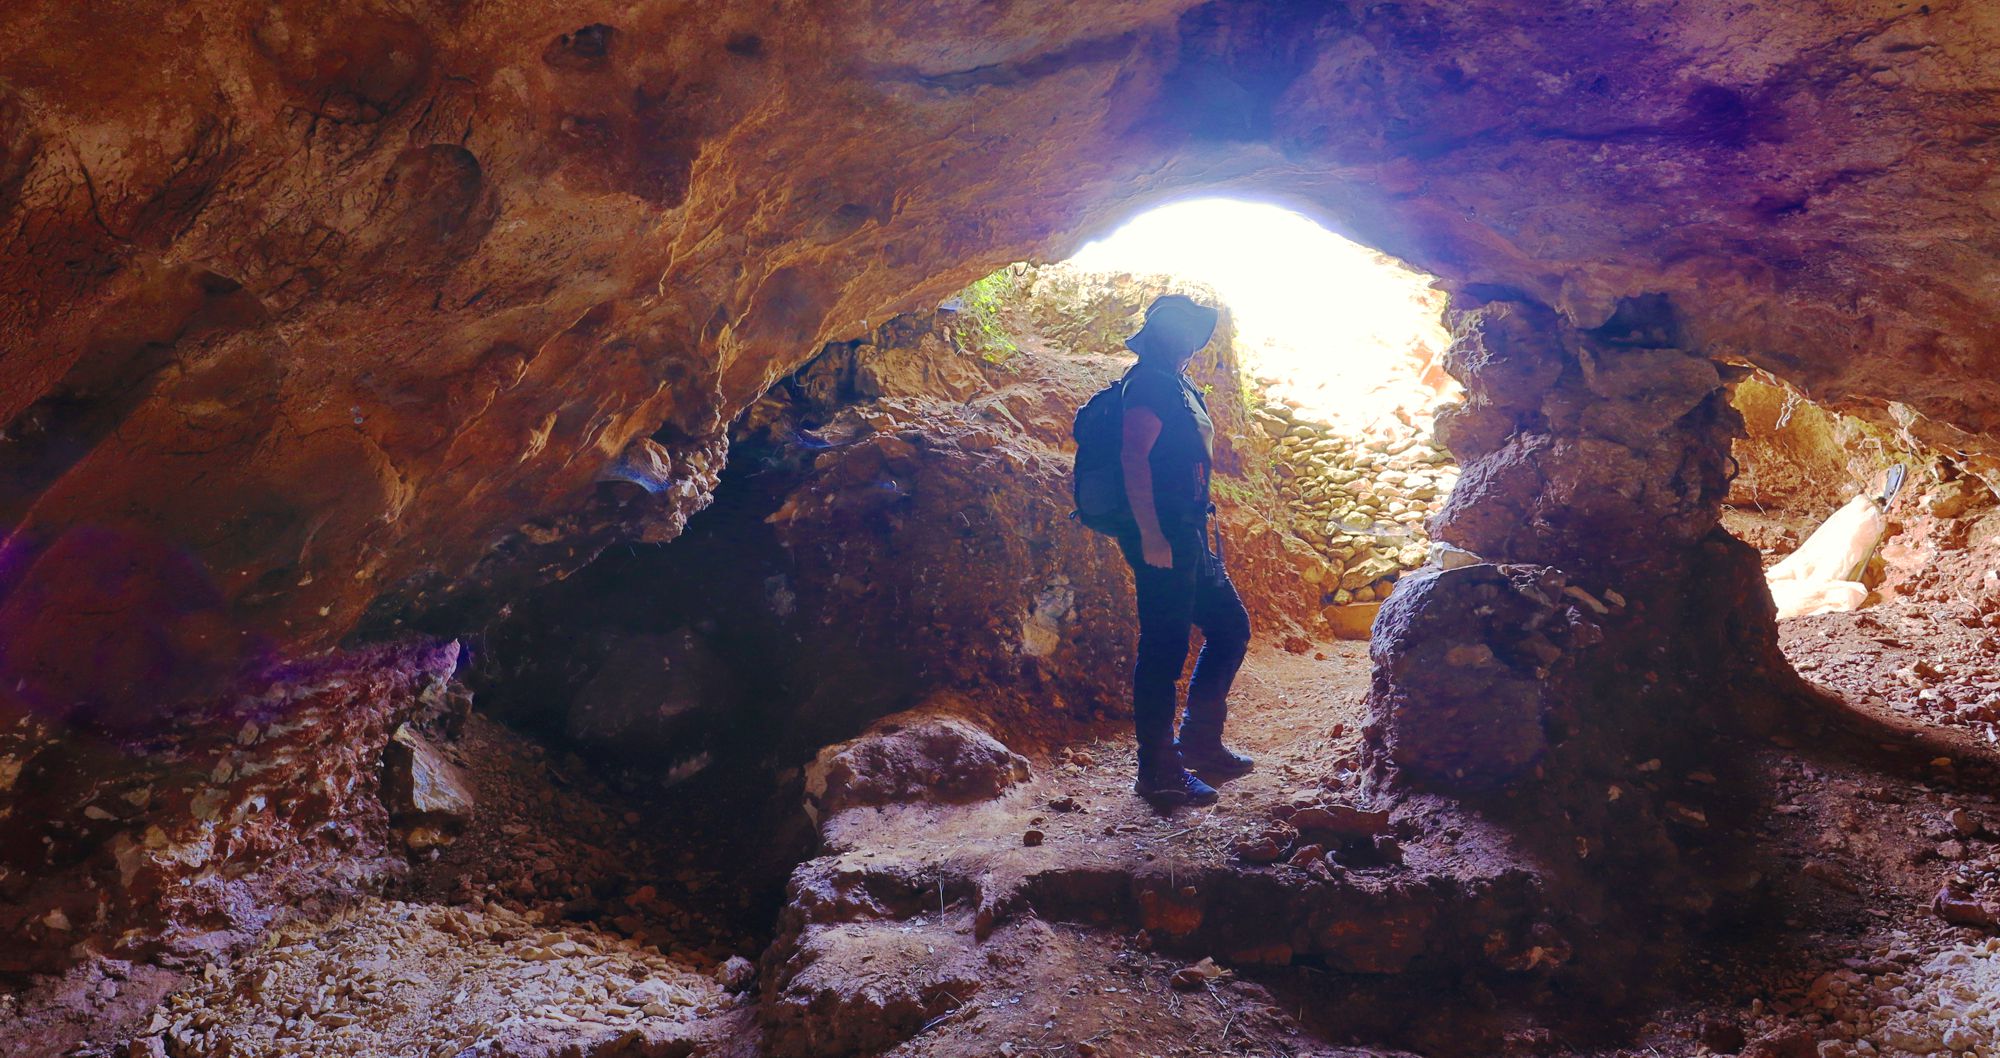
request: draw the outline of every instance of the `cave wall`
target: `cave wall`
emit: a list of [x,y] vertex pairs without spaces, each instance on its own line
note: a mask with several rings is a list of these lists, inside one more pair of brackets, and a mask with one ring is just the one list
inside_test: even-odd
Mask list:
[[[174,659],[333,644],[368,614],[429,606],[472,580],[529,582],[572,568],[614,538],[669,539],[712,488],[724,422],[819,344],[939,296],[1000,261],[1054,255],[1140,204],[1194,188],[1254,190],[1302,206],[1335,228],[1460,284],[1510,287],[1597,327],[1624,296],[1658,291],[1681,308],[1682,344],[1767,365],[1820,399],[1893,399],[1949,444],[1981,449],[1993,429],[1992,147],[2000,15],[1980,2],[1749,7],[1713,2],[1549,9],[1508,0],[1334,5],[1127,3],[1087,11],[1056,5],[536,5],[444,0],[400,5],[126,3],[113,14],[44,1],[0,13],[0,280],[13,293],[0,308],[7,554],[0,571],[7,674],[39,710],[141,720],[174,694],[133,694],[158,669],[193,689],[207,675]],[[656,435],[669,481],[649,508],[594,508],[591,484],[630,444]]]
[[[1284,201],[1473,295],[1543,304],[1568,327],[1599,331],[1635,296],[1672,307],[1661,346],[1758,363],[1824,401],[1869,403],[1990,474],[2000,316],[1993,291],[1999,12],[1978,0],[1744,6],[1722,0],[1562,6],[1495,0],[1306,4],[1148,0],[1106,5],[578,3],[555,9],[509,0],[345,4],[133,1],[111,7],[30,0],[0,14],[0,740],[0,794],[67,752],[81,729],[116,762],[209,713],[218,684],[336,644],[424,625],[471,597],[463,620],[579,567],[612,542],[672,540],[715,489],[730,420],[827,341],[860,335],[1008,260],[1053,258],[1142,205],[1192,190],[1255,192]],[[74,859],[102,865],[123,827],[91,828]],[[72,943],[44,919],[26,925],[38,946]],[[638,477],[644,496],[608,493],[600,480]]]
[[1804,399],[1797,391],[1765,379],[1751,378],[1737,385],[1733,402],[1745,419],[1745,435],[1734,444],[1732,454],[1740,469],[1730,487],[1729,504],[1759,512],[1797,508],[1801,517],[1821,519],[1860,492],[1881,489],[1885,470],[1899,463],[1923,478],[1929,456],[1887,431],[1875,428],[1858,418],[1829,411]]

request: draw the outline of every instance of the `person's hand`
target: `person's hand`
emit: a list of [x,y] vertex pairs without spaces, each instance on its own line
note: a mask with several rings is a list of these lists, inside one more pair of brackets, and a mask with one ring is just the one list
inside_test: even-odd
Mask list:
[[1173,563],[1173,555],[1171,547],[1163,534],[1144,534],[1142,538],[1142,557],[1147,565],[1158,568],[1171,568]]

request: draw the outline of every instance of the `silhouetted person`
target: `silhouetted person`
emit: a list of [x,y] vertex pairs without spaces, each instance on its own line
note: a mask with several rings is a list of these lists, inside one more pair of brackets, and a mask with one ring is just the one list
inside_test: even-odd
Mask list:
[[[1218,780],[1247,773],[1254,761],[1222,745],[1227,696],[1250,639],[1248,615],[1209,538],[1213,426],[1201,391],[1184,375],[1188,362],[1213,336],[1218,313],[1182,295],[1165,295],[1148,307],[1145,325],[1125,343],[1140,357],[1124,383],[1120,456],[1124,485],[1138,531],[1119,537],[1120,547],[1134,574],[1140,630],[1133,683],[1134,713],[1139,762],[1138,792],[1156,804],[1213,803],[1217,791],[1188,769]],[[1186,663],[1191,625],[1201,629],[1205,640],[1188,687],[1186,717],[1175,740],[1176,685]]]

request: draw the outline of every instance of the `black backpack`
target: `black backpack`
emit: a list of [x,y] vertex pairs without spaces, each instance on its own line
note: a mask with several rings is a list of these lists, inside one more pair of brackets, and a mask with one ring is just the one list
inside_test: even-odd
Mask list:
[[1076,413],[1072,433],[1077,446],[1073,482],[1075,508],[1071,516],[1087,528],[1113,537],[1135,533],[1137,529],[1124,488],[1121,461],[1123,418],[1123,392],[1129,372],[1094,394]]

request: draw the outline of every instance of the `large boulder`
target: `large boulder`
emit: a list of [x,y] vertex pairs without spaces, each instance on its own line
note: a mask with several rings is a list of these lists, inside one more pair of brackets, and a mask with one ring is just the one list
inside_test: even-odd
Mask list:
[[823,820],[849,808],[908,803],[964,804],[993,798],[1031,777],[1028,759],[1012,751],[971,720],[942,713],[920,712],[887,718],[859,738],[824,749],[807,769],[806,793],[817,816]]
[[[1074,521],[1072,419],[1079,407],[1132,362],[1119,343],[1154,295],[1174,288],[1162,278],[1100,277],[1051,268],[1022,270],[987,322],[953,311],[896,318],[859,343],[838,343],[752,408],[738,431],[737,450],[744,463],[774,468],[758,479],[783,481],[782,498],[764,521],[784,552],[781,568],[799,727],[831,739],[848,735],[869,720],[939,688],[980,689],[989,708],[1014,698],[1024,709],[1010,720],[1099,717],[1126,709],[1135,620],[1128,569],[1113,543]],[[1313,556],[1286,543],[1252,493],[1267,472],[1255,465],[1229,316],[1189,370],[1206,387],[1217,428],[1217,490],[1225,552],[1260,638],[1277,642],[1317,616],[1320,592],[1299,576]],[[1013,347],[1005,353],[980,344],[1003,339]]]
[[1549,749],[1547,722],[1564,687],[1555,675],[1569,664],[1571,652],[1591,645],[1598,637],[1581,604],[1564,595],[1565,581],[1560,572],[1545,567],[1474,564],[1446,570],[1426,569],[1403,579],[1376,618],[1370,652],[1376,671],[1370,701],[1372,734],[1400,774],[1418,785],[1458,792],[1501,786],[1530,774]]
[[476,795],[470,778],[444,747],[407,722],[396,728],[383,752],[382,795],[394,822],[403,828],[406,841],[413,849],[448,843],[472,821]]

